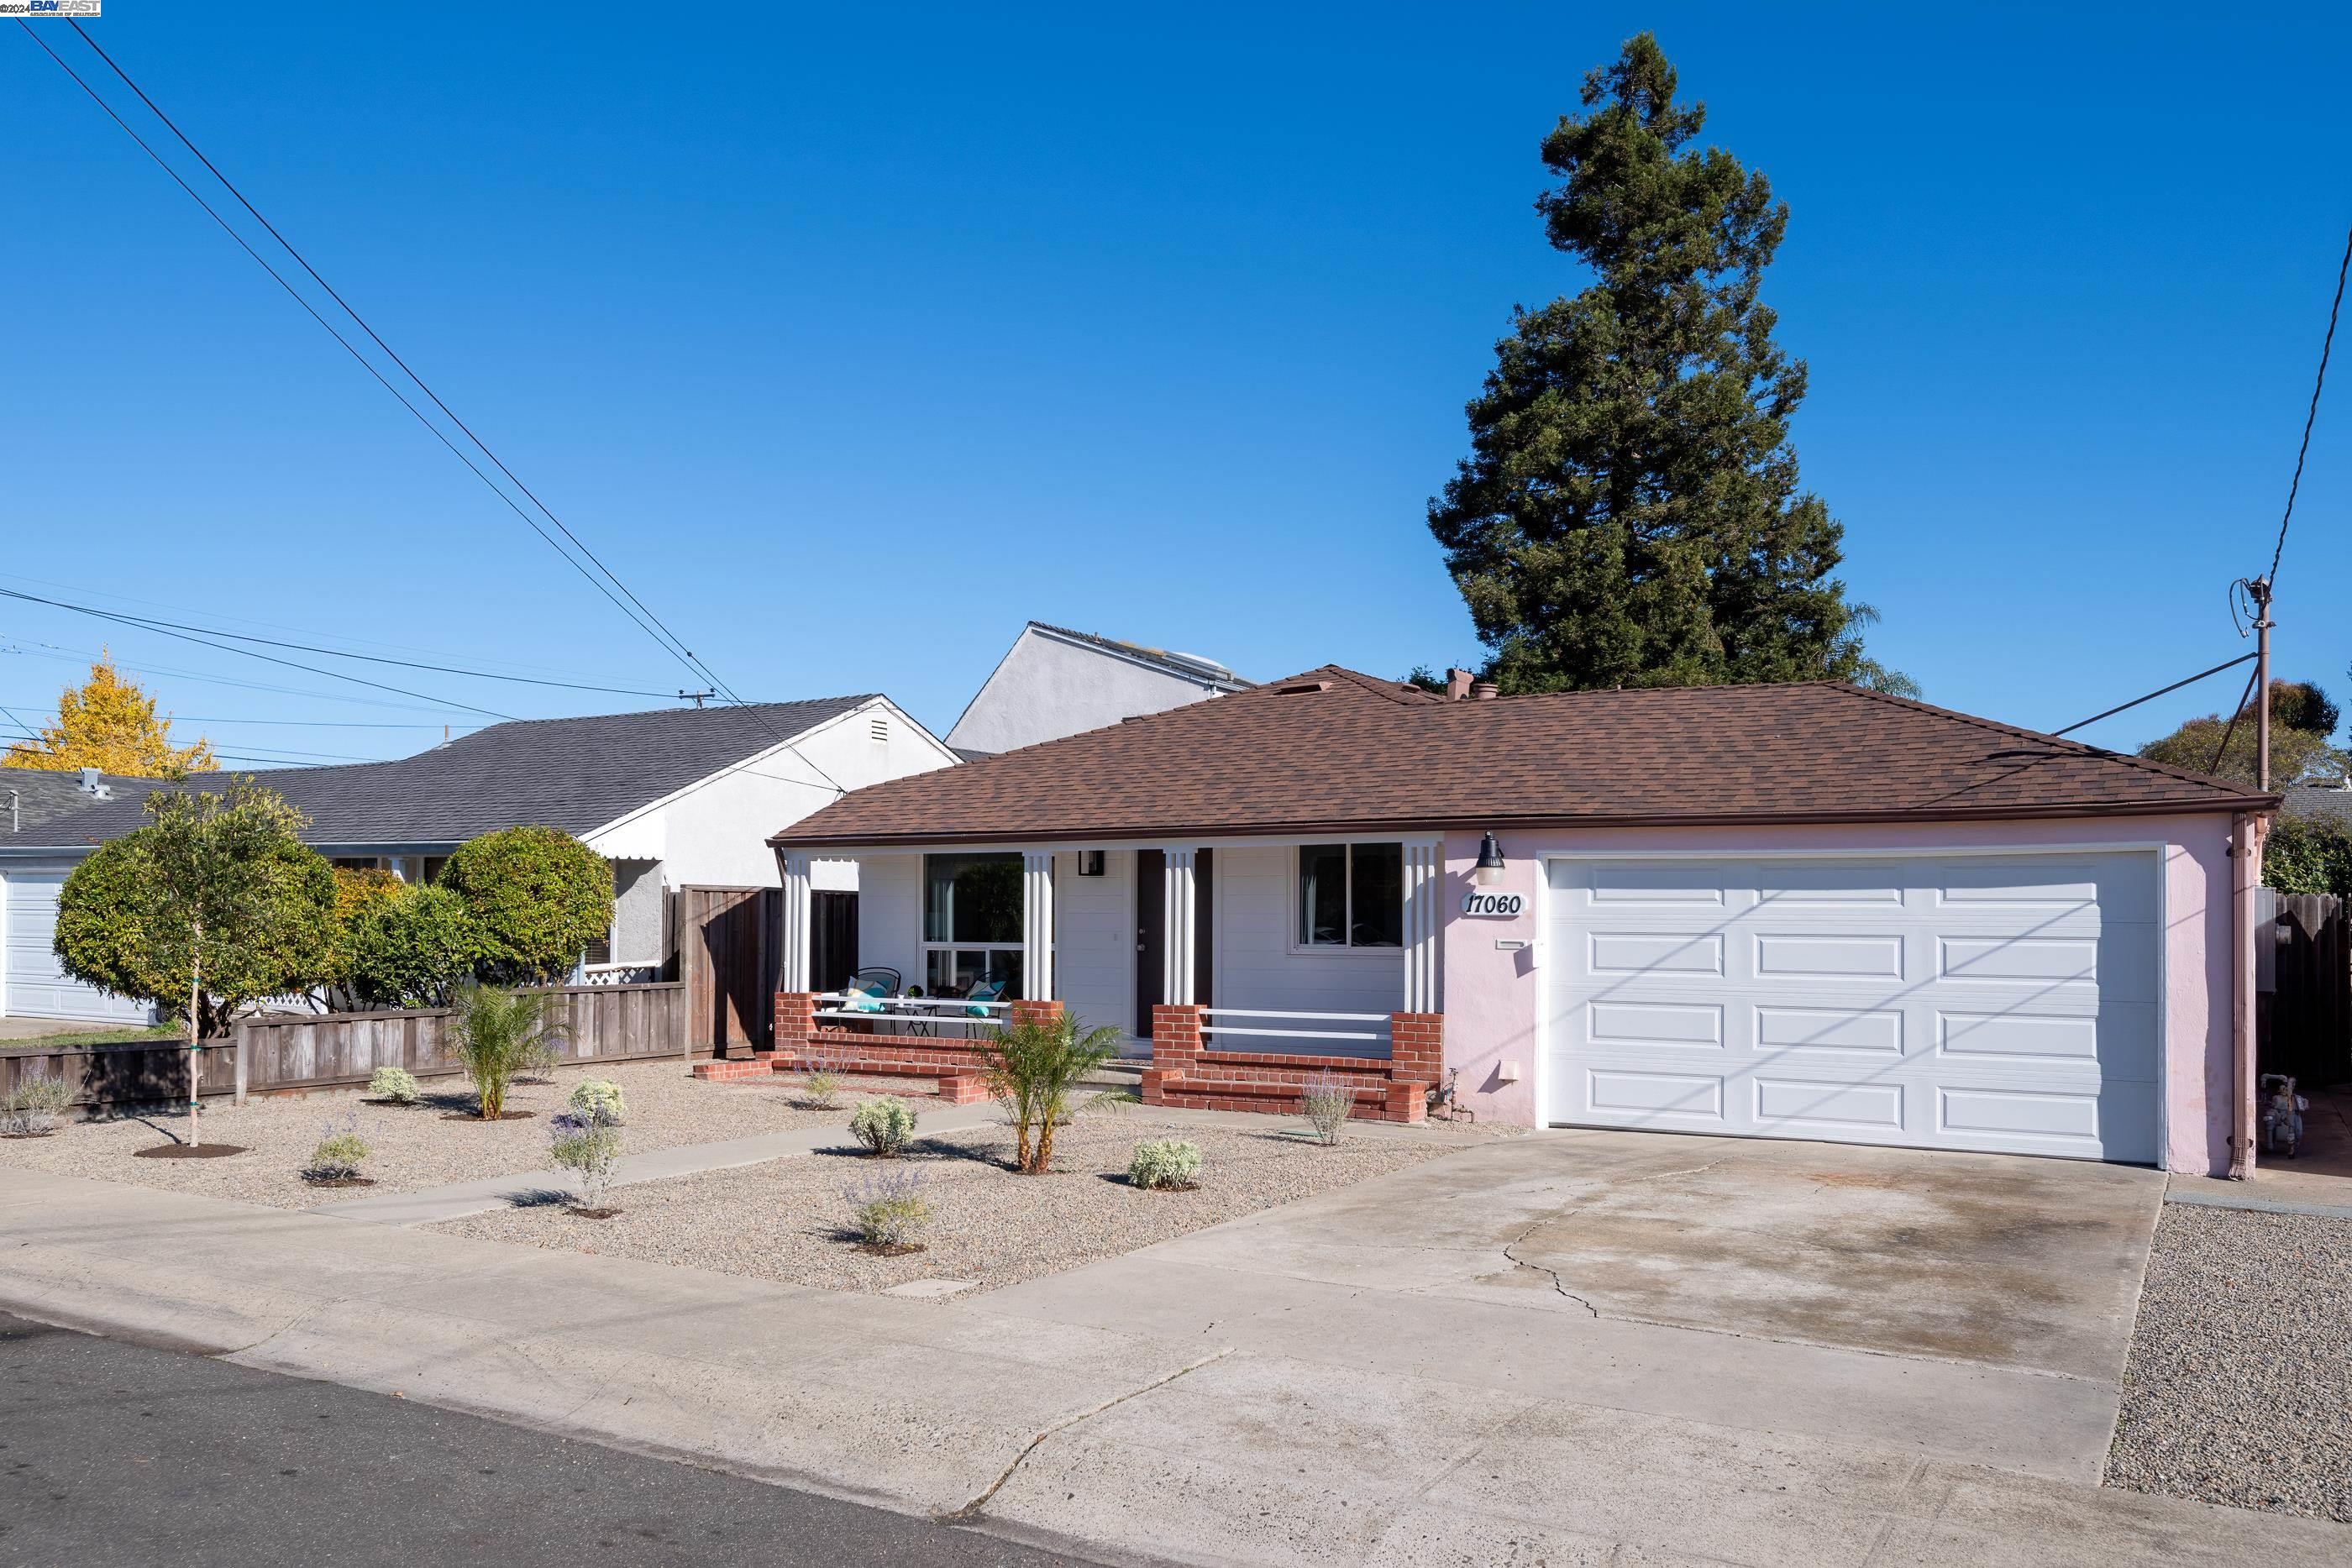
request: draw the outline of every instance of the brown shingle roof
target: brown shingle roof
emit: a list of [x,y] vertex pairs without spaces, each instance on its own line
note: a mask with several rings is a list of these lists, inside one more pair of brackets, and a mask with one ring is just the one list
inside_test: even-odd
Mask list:
[[776,835],[772,843],[812,847],[929,841],[1143,838],[1162,833],[1332,832],[1461,826],[1702,823],[2039,817],[2271,809],[2276,800],[2204,776],[1836,683],[1560,693],[1454,702],[1334,665],[1255,689],[854,792]]

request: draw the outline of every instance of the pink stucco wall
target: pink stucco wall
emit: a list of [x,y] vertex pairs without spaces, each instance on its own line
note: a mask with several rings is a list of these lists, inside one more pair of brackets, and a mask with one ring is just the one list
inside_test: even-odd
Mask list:
[[[1508,867],[1501,890],[1526,894],[1526,912],[1517,919],[1466,918],[1459,911],[1479,846],[1476,831],[1447,834],[1443,989],[1448,1066],[1460,1069],[1460,1087],[1484,1118],[1528,1125],[1536,1123],[1537,1038],[1542,992],[1534,949],[1498,951],[1497,939],[1536,939],[1543,855],[1549,852],[1888,851],[2075,845],[2164,845],[2166,934],[2164,956],[2166,1164],[2170,1170],[2219,1175],[2227,1170],[2231,1051],[2228,816],[2213,815],[1926,825],[1736,829],[1555,830],[1498,832]],[[1505,1064],[1517,1068],[1517,1082],[1503,1082]]]

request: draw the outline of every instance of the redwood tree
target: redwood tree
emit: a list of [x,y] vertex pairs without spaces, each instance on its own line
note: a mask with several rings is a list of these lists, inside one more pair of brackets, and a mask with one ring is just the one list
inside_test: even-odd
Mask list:
[[1481,394],[1468,405],[1473,452],[1429,509],[1429,522],[1492,658],[1488,672],[1507,691],[1837,678],[1907,691],[1912,685],[1865,657],[1859,634],[1872,612],[1843,596],[1841,528],[1819,497],[1801,490],[1787,427],[1806,390],[1806,368],[1774,343],[1775,315],[1758,297],[1789,217],[1765,179],[1718,148],[1699,145],[1705,107],[1675,100],[1676,73],[1646,31],[1583,83],[1583,114],[1564,116],[1541,146],[1545,164],[1563,181],[1538,200],[1550,242],[1591,268],[1592,286],[1535,310],[1518,309]]

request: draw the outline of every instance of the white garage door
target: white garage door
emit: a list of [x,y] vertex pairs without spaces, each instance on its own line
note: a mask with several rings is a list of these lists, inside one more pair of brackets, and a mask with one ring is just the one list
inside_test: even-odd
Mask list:
[[0,879],[0,963],[5,963],[5,989],[0,989],[0,1010],[14,1018],[47,1018],[84,1021],[143,1023],[150,1014],[145,1004],[107,997],[65,976],[52,951],[58,894],[67,874],[63,869],[32,871],[9,869]]
[[1546,1092],[1553,1123],[2058,1155],[2154,1164],[2158,1127],[2158,861],[2153,852],[2091,854],[1556,861],[1548,867]]

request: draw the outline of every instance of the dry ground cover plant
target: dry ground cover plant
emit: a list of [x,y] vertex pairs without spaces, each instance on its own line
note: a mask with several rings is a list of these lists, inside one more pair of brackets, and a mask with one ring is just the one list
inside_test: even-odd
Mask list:
[[[1355,1125],[1339,1146],[1326,1146],[1297,1123],[1268,1117],[1207,1123],[1137,1108],[1122,1115],[1082,1115],[1057,1131],[1055,1168],[1041,1175],[1016,1174],[1017,1135],[1005,1124],[916,1136],[895,1161],[877,1161],[844,1131],[837,1150],[628,1186],[624,1214],[595,1224],[570,1219],[552,1207],[520,1207],[446,1222],[433,1228],[464,1235],[701,1268],[834,1289],[873,1291],[927,1277],[969,1280],[983,1290],[1067,1269],[1511,1134],[1511,1129]],[[887,1248],[866,1248],[844,1191],[881,1166],[920,1173],[913,1192],[927,1211],[919,1253],[891,1255]],[[1128,1176],[1138,1143],[1176,1138],[1198,1147],[1202,1158],[1191,1190],[1136,1187]]]
[[784,1082],[714,1083],[691,1081],[681,1063],[665,1061],[558,1069],[548,1084],[516,1084],[509,1092],[508,1109],[534,1112],[530,1118],[486,1124],[473,1116],[477,1096],[462,1077],[426,1080],[414,1106],[381,1103],[365,1091],[254,1100],[243,1108],[206,1105],[205,1138],[246,1145],[248,1152],[212,1162],[131,1159],[137,1148],[166,1144],[185,1131],[182,1115],[63,1124],[51,1137],[0,1140],[0,1169],[26,1168],[288,1207],[302,1207],[351,1199],[360,1194],[309,1186],[298,1175],[320,1142],[322,1116],[356,1112],[358,1134],[371,1146],[365,1172],[375,1194],[414,1191],[489,1176],[549,1171],[549,1119],[567,1107],[575,1086],[590,1077],[616,1083],[626,1099],[627,1149],[635,1153],[786,1130],[841,1125],[842,1112],[811,1112],[795,1105],[796,1090]]

